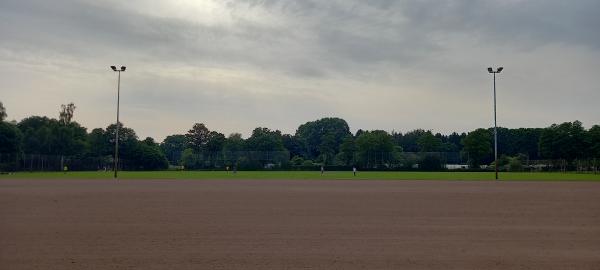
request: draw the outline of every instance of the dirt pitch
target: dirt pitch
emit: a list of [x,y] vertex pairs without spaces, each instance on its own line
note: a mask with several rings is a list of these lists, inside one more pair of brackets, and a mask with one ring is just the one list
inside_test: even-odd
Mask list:
[[159,180],[0,180],[0,269],[384,269],[600,269],[600,183],[568,182],[350,181],[237,180],[233,181]]

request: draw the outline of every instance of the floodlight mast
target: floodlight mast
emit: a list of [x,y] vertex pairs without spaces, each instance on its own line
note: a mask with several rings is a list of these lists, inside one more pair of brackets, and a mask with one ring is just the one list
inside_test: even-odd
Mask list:
[[489,67],[488,70],[489,73],[493,74],[493,84],[494,106],[494,155],[495,159],[494,163],[495,171],[495,179],[498,180],[498,159],[497,128],[497,121],[496,100],[496,74],[500,73],[503,69],[503,67],[498,67],[496,71],[493,70],[493,68]]
[[118,76],[117,107],[117,117],[115,137],[115,146],[114,167],[114,178],[116,179],[118,176],[118,167],[119,151],[118,153],[119,147],[119,116],[120,94],[120,74],[121,72],[125,72],[126,68],[125,66],[121,66],[121,68],[119,71],[115,66],[111,66],[111,68],[114,72],[118,72]]

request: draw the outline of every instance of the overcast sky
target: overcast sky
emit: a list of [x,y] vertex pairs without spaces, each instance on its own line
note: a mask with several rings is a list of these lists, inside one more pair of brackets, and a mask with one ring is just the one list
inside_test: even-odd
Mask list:
[[544,127],[557,122],[581,120],[586,127],[600,123],[600,0],[505,0],[501,1],[457,0],[390,1],[386,0],[263,0],[216,1],[208,0],[153,1],[149,0],[1,0],[0,8],[0,98],[7,110],[9,120],[35,115],[57,117],[60,104],[76,103],[75,120],[89,128],[104,127],[115,121],[117,74],[110,70],[109,65],[127,65],[121,81],[121,120],[127,126],[134,128],[141,138],[150,136],[160,141],[168,134],[184,133],[196,122],[203,122],[211,129],[224,133],[239,132],[248,137],[254,127],[261,126],[293,133],[299,124],[325,117],[340,117],[348,121],[351,128],[394,130],[403,132],[418,128],[431,129],[435,132],[465,131],[493,125],[492,77],[485,71],[488,66],[505,66],[498,78],[498,125],[509,127]]

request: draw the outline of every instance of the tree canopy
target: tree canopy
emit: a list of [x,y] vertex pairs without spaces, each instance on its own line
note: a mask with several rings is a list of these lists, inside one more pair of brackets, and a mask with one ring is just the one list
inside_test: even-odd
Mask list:
[[[454,132],[448,135],[420,129],[409,131],[405,133],[358,129],[355,134],[351,134],[349,124],[341,118],[323,118],[300,125],[294,134],[284,134],[280,131],[264,127],[255,128],[247,139],[237,132],[227,136],[217,131],[211,130],[202,123],[195,123],[186,134],[172,134],[159,143],[152,138],[139,139],[135,131],[119,123],[119,141],[120,157],[124,169],[147,170],[164,169],[171,165],[182,165],[191,169],[210,169],[232,167],[255,169],[292,166],[356,166],[376,169],[415,168],[415,164],[420,164],[420,168],[439,169],[443,163],[467,163],[473,168],[493,163],[493,129],[483,127],[467,133]],[[36,162],[44,164],[43,168],[48,168],[51,157],[65,157],[68,161],[78,165],[70,168],[77,169],[99,169],[111,166],[115,145],[116,123],[103,128],[95,128],[89,131],[73,120],[75,104],[61,105],[58,120],[42,116],[30,116],[16,123],[0,122],[0,158],[3,170],[31,167]],[[520,168],[517,163],[537,159],[564,160],[570,163],[579,160],[600,159],[600,125],[594,125],[587,131],[580,121],[552,125],[546,128],[498,128],[499,156],[503,157],[501,163],[516,169]],[[0,114],[5,118],[5,111],[0,102]]]

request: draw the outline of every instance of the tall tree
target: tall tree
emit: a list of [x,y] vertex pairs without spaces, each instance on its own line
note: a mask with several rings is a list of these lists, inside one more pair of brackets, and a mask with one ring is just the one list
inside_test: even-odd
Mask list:
[[[119,123],[119,159],[124,168],[130,167],[135,167],[135,161],[139,158],[139,154],[137,151],[138,141],[138,137],[133,129],[124,126],[123,123]],[[110,153],[114,156],[114,152],[116,129],[116,124],[110,124],[106,129],[106,137],[108,140],[109,144],[112,149]]]
[[134,150],[135,158],[129,160],[129,166],[137,170],[159,170],[168,168],[168,161],[165,156],[162,152],[159,147],[152,138],[149,137],[137,144]]
[[260,151],[264,152],[275,151],[285,151],[283,144],[282,135],[280,131],[278,130],[273,131],[267,128],[258,127],[254,129],[251,136],[246,141],[246,145],[249,151]]
[[167,158],[170,164],[175,165],[180,163],[181,155],[185,149],[187,145],[187,140],[185,135],[175,134],[177,135],[171,135],[166,137],[160,145],[160,147]]
[[223,146],[226,140],[224,134],[215,131],[211,131],[208,135],[207,141],[206,144],[206,151],[213,152],[221,152],[223,148]]
[[284,147],[290,152],[290,156],[294,157],[295,156],[306,156],[304,145],[303,145],[301,140],[296,136],[295,136],[288,134],[284,134],[282,138],[283,140]]
[[70,103],[66,105],[61,105],[61,109],[59,113],[59,122],[64,125],[66,125],[70,123],[74,115],[74,110],[76,109],[76,105],[75,107],[74,103]]
[[21,152],[22,140],[22,135],[20,131],[14,124],[0,121],[0,172],[9,171],[13,171],[18,169],[17,158]]
[[22,144],[21,139],[22,141],[22,134],[18,128],[13,124],[5,122],[0,122],[0,154],[15,154],[20,152]]
[[251,136],[246,141],[246,146],[248,150],[254,152],[254,161],[261,166],[271,163],[275,164],[289,162],[289,152],[287,152],[283,145],[282,135],[280,131],[278,130],[273,131],[267,128],[263,128],[259,127],[254,129]]
[[227,166],[230,166],[237,163],[241,156],[243,156],[242,150],[243,152],[245,149],[245,142],[240,133],[231,133],[225,141],[223,147],[223,153],[225,162]]
[[23,135],[23,152],[29,154],[42,154],[46,155],[53,154],[53,148],[52,141],[53,141],[51,129],[52,124],[52,120],[46,117],[35,116],[31,116],[20,121],[17,126]]
[[566,122],[559,125],[554,124],[542,131],[540,136],[539,147],[542,157],[553,159],[564,159],[571,161],[577,158],[581,158],[585,157],[585,150],[587,145],[585,139],[586,133],[580,121],[575,121],[573,122]]
[[589,157],[597,159],[600,158],[600,125],[594,125],[593,127],[589,129],[588,134],[588,139],[590,147],[589,148]]
[[394,143],[393,137],[383,130],[375,130],[373,131],[367,131],[362,133],[356,140],[356,146],[359,158],[363,166],[378,167],[384,164],[389,163],[395,160],[398,149]]
[[107,136],[102,128],[94,128],[88,135],[88,150],[91,156],[95,157],[99,157],[109,155],[111,155],[115,145],[111,145]]
[[455,132],[454,132],[448,136],[448,143],[452,144],[455,148],[453,149],[457,149],[454,151],[461,151],[462,149],[462,145],[461,141],[466,137],[466,133],[462,132],[464,133],[459,134]]
[[189,146],[194,152],[199,153],[206,150],[206,144],[208,143],[210,131],[203,123],[196,123],[188,132],[185,136],[186,136]]
[[468,161],[470,166],[475,168],[479,168],[483,164],[490,159],[492,151],[492,138],[490,132],[487,130],[481,128],[471,132],[464,138],[462,142],[464,146],[463,150],[468,156]]
[[7,115],[5,107],[4,107],[2,102],[0,100],[0,122],[4,121],[5,118],[6,120]]
[[301,141],[304,146],[307,158],[313,159],[322,155],[331,157],[332,156],[339,152],[339,146],[344,138],[351,135],[348,124],[345,120],[338,118],[324,118],[314,121],[305,123],[299,126],[296,132],[295,136]]
[[419,138],[429,132],[422,129],[417,129],[412,131],[408,132],[403,135],[400,133],[395,133],[394,136],[397,145],[401,146],[404,151],[407,152],[418,152],[420,151],[420,147],[418,143]]
[[423,134],[417,139],[417,144],[419,147],[419,151],[424,152],[438,152],[442,150],[442,140],[439,138],[433,135],[431,131],[428,131]]
[[223,150],[227,152],[237,152],[244,151],[245,149],[245,142],[240,133],[231,133],[225,141],[223,146]]
[[340,146],[340,150],[336,157],[337,160],[343,165],[347,166],[351,165],[355,165],[355,157],[357,149],[355,142],[355,140],[353,136],[347,136],[343,141],[341,145]]

